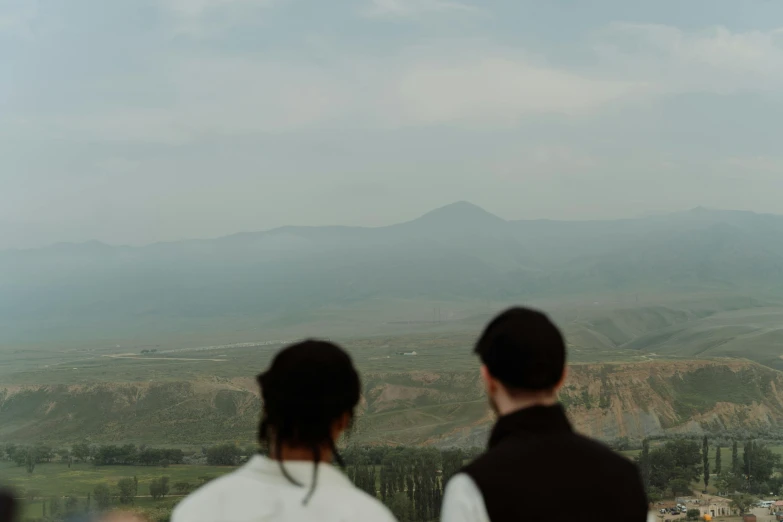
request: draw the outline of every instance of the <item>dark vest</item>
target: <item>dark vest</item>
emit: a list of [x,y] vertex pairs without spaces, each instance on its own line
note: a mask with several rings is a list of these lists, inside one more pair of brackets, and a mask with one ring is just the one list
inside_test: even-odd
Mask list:
[[574,522],[646,522],[648,505],[640,476],[634,464],[601,444],[574,433],[560,405],[548,407],[538,406],[524,409],[502,417],[497,422],[490,436],[488,451],[464,469],[477,485],[482,494],[491,522],[520,521]]

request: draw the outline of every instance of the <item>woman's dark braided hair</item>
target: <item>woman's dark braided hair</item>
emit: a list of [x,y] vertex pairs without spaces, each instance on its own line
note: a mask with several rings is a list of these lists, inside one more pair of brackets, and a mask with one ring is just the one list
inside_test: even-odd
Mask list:
[[288,473],[282,461],[282,445],[312,449],[314,466],[311,488],[302,503],[307,504],[315,489],[322,447],[327,444],[339,466],[345,465],[337,450],[332,435],[332,425],[346,413],[352,418],[360,397],[360,380],[349,355],[337,345],[325,341],[307,340],[284,349],[276,355],[267,371],[256,377],[261,389],[263,406],[259,430],[259,441],[272,450],[284,476],[293,484],[305,487]]

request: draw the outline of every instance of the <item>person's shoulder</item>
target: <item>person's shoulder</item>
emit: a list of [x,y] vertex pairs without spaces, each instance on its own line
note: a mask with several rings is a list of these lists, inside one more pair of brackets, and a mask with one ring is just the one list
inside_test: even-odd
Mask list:
[[444,489],[444,502],[448,499],[449,502],[461,502],[468,501],[476,497],[481,497],[481,493],[474,481],[468,473],[462,471],[457,473],[449,479]]

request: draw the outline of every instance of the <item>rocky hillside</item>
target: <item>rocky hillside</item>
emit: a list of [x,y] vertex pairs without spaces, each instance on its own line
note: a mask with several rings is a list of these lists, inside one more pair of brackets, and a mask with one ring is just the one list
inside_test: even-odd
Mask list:
[[[228,440],[247,441],[254,437],[259,401],[252,379],[216,379],[191,382],[144,383],[7,387],[0,387],[0,442],[24,442],[41,440],[59,444],[78,440],[196,445]],[[607,440],[625,436],[630,438],[671,433],[734,430],[762,431],[783,427],[783,373],[746,361],[718,360],[586,365],[572,366],[562,399],[578,431]],[[492,420],[476,372],[410,372],[366,375],[361,415],[352,435],[354,441],[374,443],[425,443],[441,445],[482,445]]]

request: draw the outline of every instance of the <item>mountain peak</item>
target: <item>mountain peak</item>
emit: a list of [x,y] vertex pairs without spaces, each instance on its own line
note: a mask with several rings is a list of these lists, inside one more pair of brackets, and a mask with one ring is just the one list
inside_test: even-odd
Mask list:
[[458,201],[428,212],[415,221],[426,221],[447,219],[450,220],[463,220],[478,221],[476,220],[499,222],[505,222],[504,220],[476,205],[466,201]]
[[485,212],[481,207],[470,202],[465,200],[454,202],[434,210],[435,211],[447,209],[471,209],[480,211]]
[[407,228],[412,227],[417,228],[423,231],[463,235],[467,233],[485,233],[494,231],[507,225],[506,221],[467,201],[459,201],[431,211],[412,221],[401,225]]

